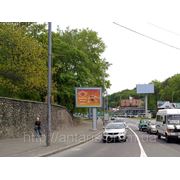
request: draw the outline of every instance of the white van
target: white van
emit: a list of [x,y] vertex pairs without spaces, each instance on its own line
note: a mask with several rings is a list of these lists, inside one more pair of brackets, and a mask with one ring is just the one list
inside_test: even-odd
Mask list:
[[163,136],[166,138],[166,142],[170,142],[172,138],[179,139],[180,139],[180,109],[162,109],[157,112],[156,119],[156,124],[158,139],[160,139],[162,135]]

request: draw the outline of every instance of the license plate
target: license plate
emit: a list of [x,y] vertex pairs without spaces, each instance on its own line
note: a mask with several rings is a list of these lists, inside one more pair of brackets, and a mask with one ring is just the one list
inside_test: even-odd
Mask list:
[[118,136],[115,135],[111,135],[110,137],[114,138]]

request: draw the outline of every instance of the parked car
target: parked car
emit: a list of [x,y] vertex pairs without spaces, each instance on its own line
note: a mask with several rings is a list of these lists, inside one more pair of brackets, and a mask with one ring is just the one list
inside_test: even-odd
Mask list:
[[147,131],[148,123],[148,121],[144,119],[141,119],[139,122],[138,127],[140,132],[141,131]]
[[112,142],[112,140],[124,141],[125,142],[127,138],[127,130],[124,124],[125,123],[109,123],[105,128],[103,133],[102,134],[102,138],[103,142]]
[[157,131],[156,124],[152,122],[148,122],[147,131],[147,133],[152,134],[157,134]]

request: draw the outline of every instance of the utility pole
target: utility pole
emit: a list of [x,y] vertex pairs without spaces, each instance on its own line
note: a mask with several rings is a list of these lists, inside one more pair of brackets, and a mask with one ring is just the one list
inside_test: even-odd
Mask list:
[[107,113],[109,113],[109,103],[108,100],[109,102],[108,95],[108,91],[107,93]]
[[103,112],[104,118],[105,120],[106,107],[106,99],[105,95],[106,91],[104,89],[103,96]]
[[103,119],[105,122],[105,91],[106,93],[105,86],[105,70],[102,72],[104,73],[103,76]]
[[48,22],[48,93],[47,102],[48,100],[47,105],[47,120],[46,137],[46,145],[49,146],[50,146],[51,142],[50,143],[51,131],[51,115],[52,117],[51,112],[51,93],[52,77],[51,69],[52,65],[51,61],[52,55],[52,45],[51,28],[51,22]]
[[145,94],[145,117],[148,118],[148,96],[149,95]]

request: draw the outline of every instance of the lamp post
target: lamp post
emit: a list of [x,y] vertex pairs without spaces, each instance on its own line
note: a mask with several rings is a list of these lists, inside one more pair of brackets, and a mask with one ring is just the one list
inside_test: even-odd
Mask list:
[[105,94],[106,96],[106,91],[104,89],[103,96],[103,111],[104,119],[105,121],[105,117],[106,107],[106,99]]
[[108,91],[107,93],[107,114],[109,111],[109,103],[108,100],[109,102],[108,95]]
[[49,146],[50,146],[50,142],[51,130],[51,89],[52,79],[51,68],[52,64],[51,64],[52,48],[52,44],[51,29],[51,22],[48,22],[48,93],[47,102],[48,100],[47,105],[47,121],[46,136],[46,145]]

